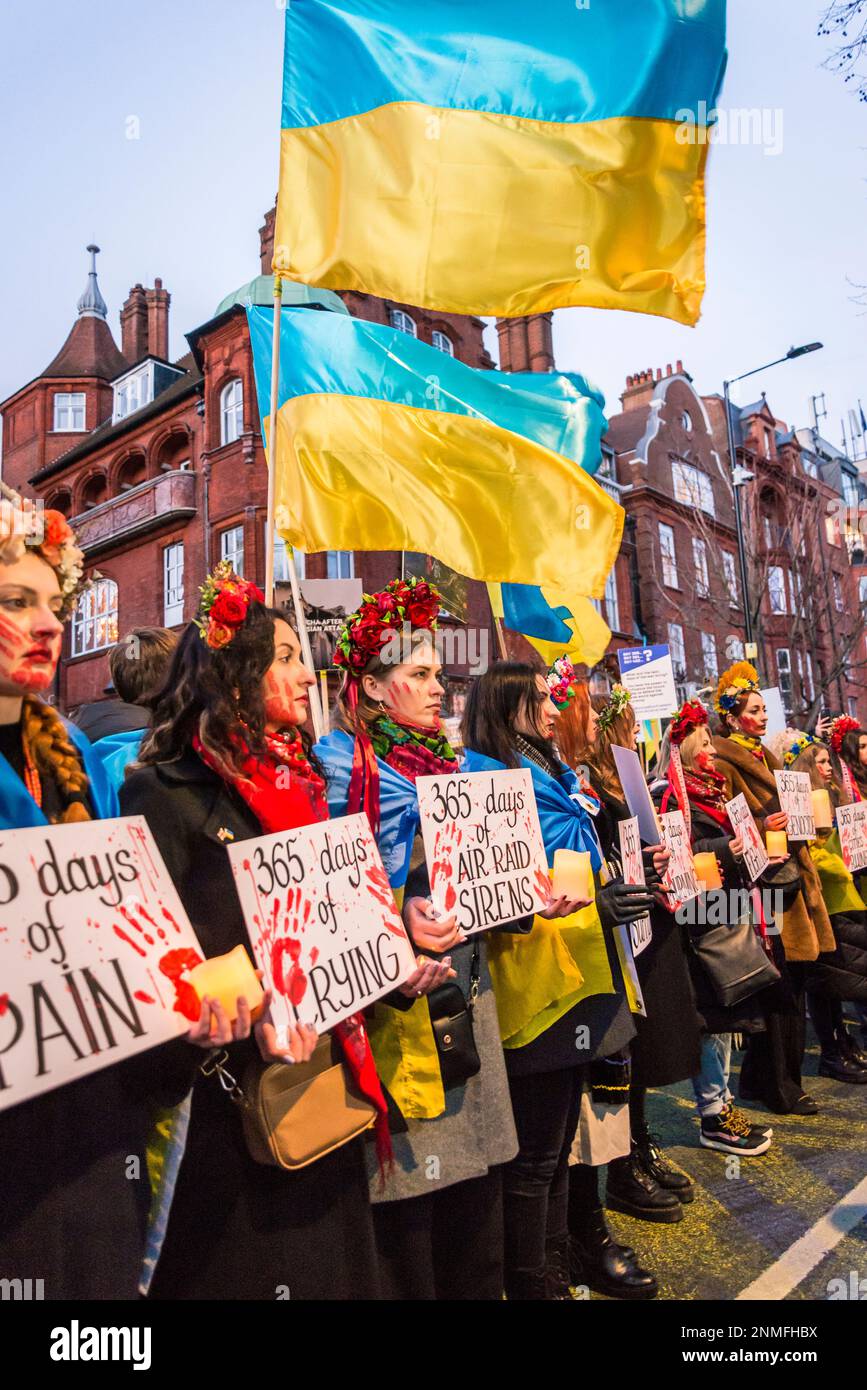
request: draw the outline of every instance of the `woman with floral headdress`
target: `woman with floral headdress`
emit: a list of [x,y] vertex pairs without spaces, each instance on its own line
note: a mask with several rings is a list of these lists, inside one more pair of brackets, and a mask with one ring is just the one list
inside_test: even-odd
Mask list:
[[[867,1084],[867,1056],[846,1030],[842,1003],[848,1001],[864,1006],[867,1002],[867,905],[843,859],[838,830],[818,827],[816,839],[810,842],[809,851],[818,872],[836,943],[834,952],[820,954],[816,962],[808,967],[807,1005],[821,1048],[819,1074],[850,1084]],[[813,789],[828,791],[832,811],[844,801],[835,777],[829,750],[815,735],[787,728],[771,740],[771,749],[785,769],[808,774]]]
[[[834,949],[834,936],[823,899],[820,880],[806,842],[789,842],[790,857],[781,864],[768,867],[758,886],[774,891],[782,909],[774,914],[776,930],[781,933],[785,956],[785,976],[791,991],[790,1011],[771,1014],[765,1033],[750,1037],[741,1073],[740,1094],[743,1100],[758,1100],[776,1113],[818,1114],[816,1102],[802,1091],[801,1068],[805,1045],[805,992],[808,963],[816,960],[820,953]],[[761,831],[786,829],[789,820],[780,807],[774,773],[781,765],[763,744],[768,718],[755,667],[740,661],[723,673],[718,682],[715,705],[724,732],[714,740],[717,769],[725,777],[727,801],[742,792]]]
[[[145,1158],[153,1103],[179,1099],[182,1092],[162,1087],[162,1064],[171,1044],[94,1073],[0,1112],[0,1281],[39,1278],[45,1300],[136,1299],[149,1200]],[[0,831],[85,822],[118,815],[117,800],[86,740],[44,700],[55,678],[63,630],[81,584],[83,555],[64,516],[50,510],[44,513],[0,486],[0,811]],[[15,1013],[4,995],[0,1016],[0,1053],[9,1046]],[[130,1178],[130,1160],[138,1160],[140,1179]]]
[[[303,665],[298,638],[283,613],[266,607],[261,591],[222,562],[203,585],[198,618],[184,631],[161,691],[154,696],[152,727],[119,795],[124,814],[144,814],[207,957],[250,946],[225,845],[322,821],[328,817],[324,778],[303,731],[314,674]],[[254,1160],[244,1140],[240,1107],[226,1093],[253,1062],[308,1062],[318,1041],[313,1027],[290,1024],[285,1047],[279,1046],[266,997],[263,1015],[254,1022],[248,1000],[239,998],[234,1022],[218,1001],[204,1000],[186,1043],[188,1082],[192,1087],[190,1119],[162,1248],[149,1295],[156,1299],[341,1300],[377,1297],[378,1285],[362,1138],[357,1138],[292,1173]],[[385,1107],[361,1015],[354,1015],[331,1030],[332,1054],[376,1112],[376,1148],[383,1163],[389,1158]]]
[[[740,926],[746,912],[770,959],[782,963],[782,950],[747,895],[751,886],[743,864],[743,838],[732,826],[725,805],[725,779],[716,769],[716,754],[710,733],[708,711],[700,701],[686,701],[667,728],[660,748],[657,795],[661,813],[681,809],[687,820],[693,853],[714,853],[725,887],[701,900],[708,910],[690,913],[689,930],[693,941],[719,925]],[[703,1025],[700,1071],[691,1080],[700,1123],[700,1146],[748,1157],[758,1156],[769,1149],[772,1131],[753,1124],[735,1107],[729,1085],[733,1033],[746,1034],[764,1031],[766,1015],[774,1006],[774,987],[764,989],[735,1007],[724,1007],[718,1001],[711,982],[694,952],[689,953],[688,962]]]
[[[442,988],[451,978],[471,1010],[472,1030],[480,1066],[475,1074],[450,1078],[444,1074],[430,1019],[439,1002],[436,989],[411,1005],[393,997],[375,1006],[370,1023],[371,1040],[390,1105],[395,1164],[384,1185],[373,1180],[371,1190],[383,1295],[395,1299],[500,1299],[503,1291],[502,1165],[515,1154],[516,1140],[488,962],[486,933],[467,939],[457,928],[454,916],[438,914],[433,904],[421,837],[415,782],[418,776],[455,773],[460,765],[441,728],[442,668],[435,639],[440,603],[438,591],[422,579],[394,580],[350,616],[337,648],[336,663],[345,675],[338,706],[341,725],[315,747],[329,777],[328,797],[334,814],[367,811],[394,891],[403,901],[404,922],[417,949],[444,970],[435,985]],[[550,915],[559,915],[566,904],[553,902]]]
[[[645,1117],[647,1090],[686,1080],[699,1071],[701,1020],[698,1014],[687,962],[685,930],[658,897],[650,913],[651,940],[635,959],[646,1015],[636,1019],[636,1037],[631,1046],[632,1072],[629,1097],[633,1146],[629,1155],[609,1165],[607,1195],[608,1206],[651,1222],[672,1222],[683,1218],[683,1205],[695,1199],[691,1179],[667,1160]],[[627,689],[617,684],[609,696],[593,696],[599,726],[594,749],[586,751],[591,781],[615,819],[628,819],[631,814],[623,793],[612,749],[619,746],[636,753],[639,728]]]
[[840,715],[830,723],[828,730],[828,744],[834,756],[846,803],[867,798],[867,731],[862,728],[857,720],[847,715]]

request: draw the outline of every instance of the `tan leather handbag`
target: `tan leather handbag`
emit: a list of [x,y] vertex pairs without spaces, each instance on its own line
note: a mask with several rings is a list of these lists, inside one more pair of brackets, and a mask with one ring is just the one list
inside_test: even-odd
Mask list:
[[332,1049],[332,1039],[327,1035],[321,1038],[309,1062],[293,1064],[253,1062],[245,1072],[240,1086],[221,1065],[226,1053],[206,1064],[208,1071],[216,1071],[224,1088],[240,1108],[246,1144],[255,1162],[291,1170],[302,1169],[352,1140],[371,1127],[377,1114],[372,1104],[358,1091],[342,1059]]

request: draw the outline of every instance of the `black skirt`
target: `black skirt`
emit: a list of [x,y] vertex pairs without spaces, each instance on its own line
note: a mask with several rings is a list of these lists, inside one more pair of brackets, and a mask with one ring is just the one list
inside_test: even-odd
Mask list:
[[666,1086],[692,1077],[699,1072],[702,1021],[698,1013],[687,960],[683,929],[673,915],[661,908],[652,911],[652,941],[636,959],[636,967],[644,999],[647,1017],[635,1016],[636,1037],[632,1044],[632,1083],[640,1087]]

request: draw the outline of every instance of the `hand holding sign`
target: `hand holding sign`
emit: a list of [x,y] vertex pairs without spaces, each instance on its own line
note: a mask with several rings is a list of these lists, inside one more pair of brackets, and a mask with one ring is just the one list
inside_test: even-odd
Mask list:
[[423,836],[434,901],[445,913],[453,913],[463,933],[482,931],[533,914],[551,902],[551,888],[530,771],[523,769],[512,771],[485,772],[419,778],[416,783]]
[[[633,818],[619,822],[618,827],[624,882],[628,885],[645,885],[645,872],[637,818]],[[652,929],[650,917],[645,916],[631,923],[629,928],[633,955],[637,956],[649,945],[652,938]]]
[[[768,866],[770,858],[744,794],[740,794],[724,804],[737,839],[741,842],[741,851],[748,876],[751,883],[755,882]],[[733,853],[738,853],[733,839],[730,844]]]
[[[781,809],[788,819],[786,828],[789,839],[796,841],[812,840],[816,838],[816,830],[814,818],[810,778],[807,773],[775,770],[774,775],[777,785]],[[765,821],[768,829],[777,828],[770,824],[770,817]]]
[[673,913],[702,892],[701,885],[696,876],[686,825],[681,811],[674,811],[660,816],[664,844],[670,850],[671,858],[663,882],[669,908]]

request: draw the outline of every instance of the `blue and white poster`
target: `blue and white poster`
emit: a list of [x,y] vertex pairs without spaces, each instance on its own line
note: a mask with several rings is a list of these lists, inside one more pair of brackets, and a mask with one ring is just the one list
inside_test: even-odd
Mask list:
[[676,713],[678,706],[670,648],[664,645],[620,649],[618,656],[622,683],[629,690],[633,709],[638,720],[668,718]]

